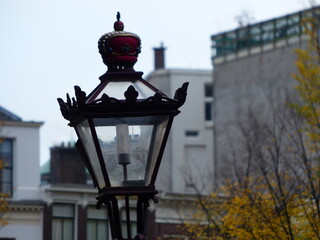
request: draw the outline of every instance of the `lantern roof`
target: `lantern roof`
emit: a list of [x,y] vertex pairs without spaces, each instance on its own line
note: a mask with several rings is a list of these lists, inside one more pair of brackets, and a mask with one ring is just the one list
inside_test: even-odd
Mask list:
[[60,97],[58,100],[63,116],[70,121],[70,126],[74,126],[88,116],[111,117],[129,116],[164,115],[169,113],[175,115],[179,113],[178,108],[182,106],[186,99],[188,83],[184,83],[175,93],[174,98],[170,98],[158,89],[153,86],[142,78],[142,72],[134,71],[133,66],[137,61],[141,46],[141,41],[138,35],[124,31],[124,25],[120,18],[120,14],[118,11],[117,16],[117,20],[114,24],[114,31],[105,34],[98,40],[98,48],[104,62],[108,68],[107,72],[100,77],[101,82],[92,92],[87,95],[80,87],[75,86],[75,98],[70,98],[68,94],[66,103]]
[[114,71],[133,70],[133,66],[137,61],[138,55],[141,51],[141,41],[138,35],[133,33],[124,31],[124,25],[122,21],[120,21],[120,14],[118,11],[117,16],[117,20],[114,24],[114,31],[105,34],[99,39],[98,43],[99,53],[101,54],[103,61],[108,67],[108,71]]

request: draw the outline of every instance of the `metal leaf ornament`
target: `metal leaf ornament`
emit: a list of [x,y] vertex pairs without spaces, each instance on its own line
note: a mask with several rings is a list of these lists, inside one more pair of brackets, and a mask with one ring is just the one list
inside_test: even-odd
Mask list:
[[127,102],[130,103],[135,103],[137,100],[137,98],[139,94],[132,85],[130,86],[129,86],[127,90],[124,94],[125,97]]

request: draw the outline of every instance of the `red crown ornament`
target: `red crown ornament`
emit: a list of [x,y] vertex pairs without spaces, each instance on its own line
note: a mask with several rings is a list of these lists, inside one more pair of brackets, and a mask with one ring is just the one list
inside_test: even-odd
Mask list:
[[117,16],[117,20],[114,24],[114,31],[105,34],[99,39],[98,43],[99,53],[101,54],[104,64],[106,64],[108,68],[108,71],[115,71],[134,70],[133,67],[137,61],[138,55],[141,51],[141,41],[138,35],[128,32],[123,31],[124,25],[122,21],[120,21],[120,14],[118,11]]

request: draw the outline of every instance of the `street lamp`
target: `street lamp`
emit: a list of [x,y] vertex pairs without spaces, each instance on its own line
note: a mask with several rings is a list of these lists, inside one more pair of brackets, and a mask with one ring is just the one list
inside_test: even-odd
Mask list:
[[[70,98],[68,94],[66,103],[60,97],[58,100],[62,114],[70,122],[69,126],[74,127],[78,137],[76,145],[93,180],[94,186],[98,188],[97,205],[99,209],[103,203],[107,206],[110,223],[112,238],[117,240],[132,239],[130,215],[130,201],[137,200],[137,232],[134,239],[144,239],[146,235],[147,211],[150,200],[156,200],[155,182],[173,119],[180,111],[178,110],[185,102],[188,83],[184,83],[176,92],[173,99],[168,97],[149,83],[142,79],[142,72],[136,72],[133,67],[137,60],[141,47],[140,38],[135,34],[123,31],[124,26],[120,19],[119,12],[114,27],[114,31],[103,35],[98,42],[98,47],[104,63],[108,66],[108,71],[100,77],[101,83],[88,95],[75,85],[75,98]],[[118,204],[119,199],[125,199],[126,219],[126,232],[121,227],[121,222]],[[123,231],[127,237],[123,238]]]

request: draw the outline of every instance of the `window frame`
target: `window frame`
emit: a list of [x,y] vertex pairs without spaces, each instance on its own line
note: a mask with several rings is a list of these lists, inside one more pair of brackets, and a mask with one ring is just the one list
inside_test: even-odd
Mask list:
[[[213,121],[213,110],[214,92],[213,84],[212,82],[208,82],[204,84],[204,118],[205,122],[212,123]],[[208,89],[212,89],[210,90],[208,92]]]
[[[89,217],[89,211],[91,208],[93,209],[97,208],[95,206],[91,205],[90,204],[87,208],[86,226],[86,236],[88,240],[89,238],[88,233],[88,225],[89,221],[92,222],[94,222],[95,226],[96,238],[94,239],[91,237],[90,239],[92,240],[97,240],[101,238],[99,238],[98,223],[103,223],[105,224],[106,236],[106,240],[109,240],[110,238],[109,223],[109,219],[107,210],[105,209],[105,218],[99,218]],[[103,211],[104,209],[100,209],[97,211]]]
[[[0,137],[0,141],[4,140],[1,142],[0,143],[0,161],[2,161],[1,165],[2,165],[1,169],[0,170],[0,192],[7,195],[8,197],[12,197],[13,195],[13,185],[14,165],[14,148],[15,140],[14,138]],[[6,153],[2,148],[2,147],[3,142],[10,142],[10,152]],[[9,178],[11,179],[4,181],[3,179],[3,175],[4,171],[9,171],[10,176]],[[4,192],[3,189],[4,189],[3,186],[4,184],[8,184],[9,186],[9,192]],[[4,163],[8,162],[2,159],[7,157],[9,160],[9,166],[5,166],[7,165]]]
[[[76,224],[75,223],[76,211],[75,204],[69,203],[53,203],[52,206],[52,231],[51,235],[53,240],[54,226],[54,220],[61,220],[61,224],[62,228],[61,234],[59,240],[70,240],[68,239],[64,239],[64,224],[65,220],[72,220],[71,232],[72,236],[71,239],[74,239],[75,237],[75,228]],[[54,207],[57,206],[71,206],[72,208],[72,216],[68,217],[69,216],[55,216],[54,211]]]

